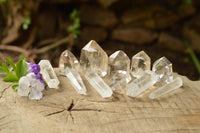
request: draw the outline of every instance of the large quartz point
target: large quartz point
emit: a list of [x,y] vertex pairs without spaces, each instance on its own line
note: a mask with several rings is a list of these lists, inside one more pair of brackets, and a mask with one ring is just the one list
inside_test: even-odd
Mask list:
[[156,83],[157,79],[155,73],[154,73],[150,71],[146,71],[144,75],[139,78],[136,79],[130,82],[126,89],[126,94],[131,97],[135,97],[139,95],[146,90],[151,87]]
[[57,88],[60,82],[57,77],[55,71],[54,71],[52,66],[50,62],[48,61],[50,60],[41,60],[39,63],[41,71],[40,69],[40,71],[43,76],[43,78],[47,84],[49,88]]
[[110,82],[108,82],[110,87],[111,87],[113,91],[118,92],[120,92],[124,87],[125,89],[126,84],[131,80],[131,77],[129,73],[130,69],[130,60],[128,56],[123,51],[119,50],[120,51],[117,51],[111,55],[110,56],[108,62],[108,73]]
[[103,98],[107,98],[112,96],[113,92],[112,90],[104,81],[97,73],[91,72],[86,72],[85,76],[88,81],[91,85]]
[[161,57],[161,58],[155,61],[153,65],[152,71],[156,73],[159,84],[159,85],[163,85],[167,83],[169,83],[173,81],[173,77],[172,64],[166,57]]
[[159,97],[172,91],[182,86],[183,84],[182,79],[179,77],[173,80],[173,81],[169,83],[164,85],[151,93],[149,96],[150,99],[154,99]]
[[74,88],[79,94],[86,94],[86,88],[80,75],[79,72],[80,65],[77,59],[70,51],[66,50],[61,54],[59,64],[59,68],[60,74],[67,76]]
[[102,77],[106,75],[107,74],[108,62],[108,57],[105,51],[93,40],[92,40],[84,47],[83,47],[81,51],[80,62],[82,69],[85,72],[93,72],[97,73]]
[[131,70],[133,76],[137,78],[141,77],[144,73],[146,70],[150,70],[151,62],[151,60],[149,56],[143,51],[142,51],[138,53],[132,57]]

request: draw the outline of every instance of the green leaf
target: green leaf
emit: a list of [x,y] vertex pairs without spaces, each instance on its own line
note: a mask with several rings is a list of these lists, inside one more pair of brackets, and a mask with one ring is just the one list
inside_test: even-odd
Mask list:
[[10,66],[9,68],[8,68],[10,73],[11,73],[13,69],[14,68]]
[[1,68],[2,66],[2,71],[8,73],[10,72],[6,64],[4,63],[3,62]]
[[15,91],[17,91],[19,86],[20,85],[16,84],[12,86],[12,89]]
[[16,66],[14,62],[9,58],[5,58],[5,59],[15,71],[16,67]]
[[2,66],[0,66],[0,72],[4,72]]
[[15,71],[16,75],[18,78],[19,79],[23,76],[25,76],[28,72],[28,65],[25,60],[26,59],[21,59],[16,65],[16,70]]
[[8,82],[18,82],[19,78],[14,74],[13,73],[9,73],[3,80],[3,81]]

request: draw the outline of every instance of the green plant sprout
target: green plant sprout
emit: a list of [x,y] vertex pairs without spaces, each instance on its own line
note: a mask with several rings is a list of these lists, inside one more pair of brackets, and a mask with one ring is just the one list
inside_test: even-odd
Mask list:
[[68,32],[72,33],[75,38],[81,33],[80,28],[81,27],[80,22],[80,15],[79,17],[80,12],[78,10],[74,9],[70,14],[70,20],[73,21],[73,24],[68,27],[67,30]]
[[[28,71],[29,68],[27,63],[26,63],[25,59],[23,59],[19,60],[16,64],[9,58],[5,58],[5,61],[10,65],[5,65],[7,64],[3,62],[0,67],[0,72],[4,72],[8,74],[7,75],[3,80],[3,81],[8,82],[18,82],[20,78],[26,75],[27,75]],[[12,86],[12,87],[15,91],[18,86],[18,84],[16,84]]]
[[[186,45],[190,55],[192,59],[199,74],[200,76],[200,62],[198,58],[193,50],[187,41],[185,41],[185,45]],[[200,81],[200,78],[199,79]]]
[[31,23],[31,18],[29,17],[25,17],[23,21],[22,28],[23,30],[27,30],[29,27]]

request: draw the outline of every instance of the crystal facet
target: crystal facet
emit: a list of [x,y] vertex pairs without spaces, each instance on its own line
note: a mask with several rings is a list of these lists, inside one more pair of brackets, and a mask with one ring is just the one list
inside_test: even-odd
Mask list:
[[161,85],[165,85],[164,84],[172,82],[173,78],[172,63],[165,57],[161,57],[161,58],[155,61],[153,65],[152,72],[153,70],[156,74],[158,79],[158,81]]
[[67,66],[69,69],[75,69],[78,73],[80,66],[79,61],[77,59],[69,50],[65,50],[61,55],[60,57],[59,64],[59,70],[60,74],[65,76],[66,74],[66,70],[65,70]]
[[85,76],[88,81],[95,90],[104,98],[106,98],[112,96],[112,92],[113,94],[112,90],[104,81],[97,73],[90,72],[86,72]]
[[[72,70],[68,71],[66,75],[72,84],[76,91],[80,94],[86,94],[86,88],[80,75],[76,70]],[[66,69],[68,69],[67,67]]]
[[151,60],[149,56],[143,51],[142,51],[138,53],[132,57],[131,71],[133,76],[138,78],[143,75],[146,70],[150,70]]
[[163,86],[152,92],[149,96],[150,99],[154,99],[159,97],[172,91],[182,86],[183,83],[181,78],[179,77],[173,80],[173,81],[167,84],[166,84]]
[[76,58],[70,51],[66,50],[61,54],[59,64],[59,69],[61,74],[67,76],[71,83],[75,89],[79,94],[86,94],[86,88],[79,73],[79,70],[80,66],[78,60]]
[[126,84],[131,80],[131,77],[129,73],[130,69],[130,61],[129,57],[122,51],[120,50],[118,51],[117,51],[110,56],[108,62],[108,73],[110,81],[109,85],[112,89],[112,90],[116,92],[120,92],[124,87],[125,89]]
[[57,88],[60,82],[57,77],[55,72],[52,67],[51,62],[50,64],[49,60],[41,60],[39,63],[41,71],[40,71],[43,76],[43,77],[49,88]]
[[153,72],[149,71],[146,71],[144,75],[139,78],[134,80],[130,82],[126,89],[126,94],[131,97],[135,97],[142,93],[143,92],[147,89],[154,85],[155,84],[157,80],[156,76]]
[[81,51],[80,62],[81,66],[83,70],[83,71],[87,72],[85,71],[92,71],[99,74],[102,77],[106,75],[108,66],[108,57],[105,51],[93,40],[91,40],[84,48],[83,47]]

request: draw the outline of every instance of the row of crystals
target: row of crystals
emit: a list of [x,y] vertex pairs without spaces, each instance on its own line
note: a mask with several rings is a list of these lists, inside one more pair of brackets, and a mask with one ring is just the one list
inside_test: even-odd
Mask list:
[[182,86],[182,82],[181,78],[173,79],[172,64],[167,58],[163,57],[154,62],[153,66],[152,71],[150,70],[151,64],[151,59],[143,50],[132,57],[131,67],[130,64],[130,60],[128,56],[121,50],[117,51],[108,57],[105,51],[92,39],[86,46],[82,48],[81,53],[80,60],[80,64],[77,59],[71,52],[67,50],[62,53],[60,57],[59,66],[59,70],[60,74],[66,76],[71,82],[76,91],[80,94],[86,94],[86,88],[82,79],[81,75],[85,77],[94,89],[104,98],[110,97],[112,95],[113,91],[119,93],[126,87],[126,93],[128,96],[135,97],[137,96],[155,84],[158,89],[152,92],[149,97],[152,99],[156,98],[165,94]]

